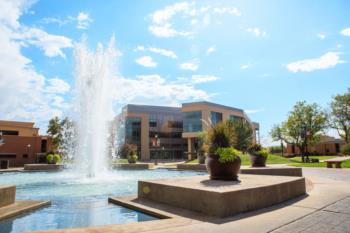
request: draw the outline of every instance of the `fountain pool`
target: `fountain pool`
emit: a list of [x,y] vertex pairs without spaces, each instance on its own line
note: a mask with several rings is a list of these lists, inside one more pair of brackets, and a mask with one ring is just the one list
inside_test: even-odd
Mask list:
[[105,176],[99,176],[95,178],[89,178],[79,173],[75,173],[64,171],[60,172],[0,173],[0,179],[2,184],[15,184],[17,187],[16,199],[21,200],[31,199],[34,200],[52,200],[52,205],[48,207],[23,215],[0,222],[0,233],[17,233],[27,231],[69,228],[94,226],[110,224],[118,224],[154,220],[157,218],[139,212],[108,203],[107,198],[113,196],[123,196],[132,195],[137,193],[137,181],[141,179],[144,180],[198,175],[205,174],[200,172],[184,171],[179,171],[164,169],[157,169],[155,170],[124,170],[112,171]]

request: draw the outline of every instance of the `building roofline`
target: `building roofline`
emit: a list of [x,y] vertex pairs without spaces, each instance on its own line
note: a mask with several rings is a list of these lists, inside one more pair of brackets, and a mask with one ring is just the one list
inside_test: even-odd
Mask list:
[[212,106],[217,107],[224,108],[230,110],[232,110],[244,113],[244,110],[237,108],[224,105],[214,103],[206,101],[197,101],[199,102],[195,102],[183,103],[182,106],[190,106],[196,104],[200,104]]
[[[127,104],[121,109],[124,111],[129,111],[130,109],[131,113],[133,110],[136,110],[136,112],[139,107],[140,111],[145,111],[144,108],[149,108],[146,110],[151,111],[155,111],[172,112],[181,112],[181,107],[174,107],[166,106],[148,105],[143,105],[131,104]],[[132,109],[132,108],[136,108],[137,109]]]

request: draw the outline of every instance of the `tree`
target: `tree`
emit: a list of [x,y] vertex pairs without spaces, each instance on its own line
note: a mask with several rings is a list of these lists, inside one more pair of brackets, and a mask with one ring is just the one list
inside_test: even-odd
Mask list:
[[76,128],[74,122],[67,117],[60,122],[61,128],[61,133],[62,137],[59,146],[58,144],[58,149],[65,159],[68,159],[69,156],[74,154],[74,152],[76,145],[77,141],[76,134]]
[[253,130],[251,125],[247,120],[243,119],[237,119],[235,120],[231,120],[230,123],[234,132],[235,137],[234,148],[241,151],[246,152],[249,147],[251,146],[253,137]]
[[350,141],[350,87],[347,92],[342,95],[340,94],[334,97],[333,98],[331,103],[330,122],[330,126],[338,131],[340,137],[344,139],[345,141],[349,143]]
[[307,162],[309,160],[308,153],[308,146],[314,144],[318,142],[320,138],[320,134],[327,128],[327,113],[319,107],[316,103],[312,104],[308,104],[304,101],[300,102],[297,102],[289,114],[287,121],[283,123],[282,128],[282,133],[284,140],[288,143],[296,145],[299,149],[301,153],[303,163],[305,160],[305,154],[307,158]]
[[283,131],[282,127],[278,124],[277,124],[275,125],[274,125],[270,132],[270,134],[271,136],[274,141],[280,141],[281,145],[281,155],[284,156],[284,148],[283,143],[284,139],[283,135]]
[[47,132],[50,137],[51,137],[53,145],[53,148],[54,152],[57,152],[62,141],[62,128],[60,120],[58,117],[55,117],[49,120],[49,122]]

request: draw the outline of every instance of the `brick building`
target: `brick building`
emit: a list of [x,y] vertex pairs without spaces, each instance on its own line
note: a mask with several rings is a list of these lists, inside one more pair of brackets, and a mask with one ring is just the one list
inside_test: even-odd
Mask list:
[[1,139],[0,148],[0,160],[8,160],[11,167],[19,167],[25,164],[31,163],[44,162],[46,153],[51,150],[51,141],[49,137],[39,135],[39,129],[34,127],[34,123],[30,122],[4,121],[0,121],[0,135]]

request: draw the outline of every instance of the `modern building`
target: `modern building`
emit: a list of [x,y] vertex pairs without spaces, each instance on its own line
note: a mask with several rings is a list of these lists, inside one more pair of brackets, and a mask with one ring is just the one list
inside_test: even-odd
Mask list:
[[[322,135],[320,141],[316,144],[308,148],[308,152],[313,154],[326,155],[335,155],[339,153],[340,153],[340,149],[345,143],[345,141],[341,139],[336,139],[336,138],[324,135],[323,137]],[[287,144],[287,154],[291,155],[292,154],[296,155],[300,155],[300,151],[298,147],[293,144]]]
[[246,119],[251,125],[254,133],[253,138],[253,143],[259,140],[259,124],[250,121],[249,117],[245,114],[243,110],[235,108],[203,101],[203,102],[184,103],[181,107],[169,107],[142,105],[126,105],[123,109],[121,114],[118,118],[120,122],[123,122],[122,133],[119,137],[122,139],[120,143],[125,143],[137,145],[138,151],[139,159],[143,160],[158,159],[190,159],[195,157],[198,150],[198,133],[209,129],[210,125],[223,121],[231,119]]
[[9,160],[9,165],[12,167],[19,167],[25,164],[39,162],[41,158],[45,159],[45,156],[48,151],[51,150],[51,141],[49,137],[39,135],[39,129],[34,127],[34,123],[30,122],[4,121],[0,121],[0,136],[1,140],[0,147],[0,160]]

